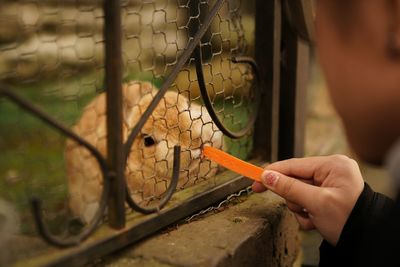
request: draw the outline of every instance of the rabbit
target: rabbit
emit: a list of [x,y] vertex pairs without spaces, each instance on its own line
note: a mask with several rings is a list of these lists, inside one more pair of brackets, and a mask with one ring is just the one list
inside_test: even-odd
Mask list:
[[[174,145],[181,145],[181,162],[178,188],[182,189],[192,185],[201,179],[206,179],[215,175],[218,170],[217,164],[201,158],[201,146],[207,144],[221,149],[224,145],[223,135],[213,122],[205,107],[190,101],[184,96],[175,91],[167,91],[133,142],[126,164],[125,175],[126,183],[132,198],[143,205],[148,205],[151,201],[160,197],[165,191],[172,176],[173,156]],[[71,211],[85,223],[90,222],[98,208],[102,189],[103,177],[97,162],[88,150],[71,140],[66,141],[65,155],[68,183],[70,193],[69,204]],[[73,127],[73,131],[82,137],[99,150],[104,157],[107,153],[106,110],[106,94],[102,93],[96,97],[85,107],[82,115],[77,123]],[[157,90],[151,83],[142,81],[132,81],[122,86],[123,100],[122,106],[123,122],[122,129],[123,141],[126,141],[131,130],[137,123],[157,92]]]

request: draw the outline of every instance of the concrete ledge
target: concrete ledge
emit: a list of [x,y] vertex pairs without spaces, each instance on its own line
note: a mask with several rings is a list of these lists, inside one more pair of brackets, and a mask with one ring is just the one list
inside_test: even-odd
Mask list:
[[189,223],[184,224],[146,240],[136,246],[130,247],[102,261],[99,265],[111,267],[122,266],[158,266],[162,267],[173,266],[205,266],[209,267],[234,266],[292,266],[296,259],[299,249],[298,225],[294,217],[287,209],[282,199],[270,192],[260,194],[252,194],[243,202],[229,207],[223,211]]

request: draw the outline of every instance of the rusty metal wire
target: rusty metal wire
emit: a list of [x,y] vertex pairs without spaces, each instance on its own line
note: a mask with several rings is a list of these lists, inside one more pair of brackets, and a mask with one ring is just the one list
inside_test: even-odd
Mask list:
[[184,220],[187,224],[213,211],[218,211],[230,204],[232,201],[240,197],[244,196],[248,196],[253,193],[251,186],[248,187],[236,193],[230,195],[225,199],[217,204],[218,205],[211,206],[196,213],[188,217]]
[[31,201],[32,210],[36,225],[38,226],[38,231],[45,240],[51,244],[60,247],[67,247],[79,244],[79,243],[87,238],[92,233],[99,223],[106,209],[107,201],[109,196],[110,180],[112,176],[109,172],[104,158],[102,156],[97,149],[80,137],[36,107],[13,93],[10,89],[4,86],[0,86],[0,97],[4,96],[10,99],[15,103],[34,116],[45,122],[52,127],[59,131],[63,134],[71,138],[76,142],[88,149],[93,156],[97,161],[101,169],[103,181],[103,186],[98,208],[92,219],[89,223],[88,227],[78,235],[70,238],[63,239],[53,236],[48,228],[43,221],[43,218],[41,208],[41,200],[37,198],[33,198]]
[[[127,204],[133,209],[145,214],[159,211],[170,199],[175,189],[180,190],[214,177],[219,170],[217,165],[200,157],[200,147],[205,144],[222,148],[245,159],[252,150],[252,128],[258,104],[257,71],[255,64],[232,60],[248,54],[248,45],[253,43],[245,36],[244,23],[254,26],[254,20],[240,12],[245,4],[240,0],[221,0],[211,1],[195,0],[129,1],[121,1],[122,30],[123,88],[123,120],[124,164],[127,192]],[[0,80],[19,95],[43,109],[58,121],[68,125],[79,139],[62,132],[74,140],[57,139],[58,154],[63,155],[61,160],[47,158],[45,163],[58,165],[54,169],[57,174],[66,169],[66,179],[58,181],[58,186],[67,189],[63,197],[69,216],[83,224],[77,235],[55,238],[49,237],[51,231],[46,228],[44,218],[48,212],[39,212],[41,205],[35,205],[35,218],[41,233],[50,243],[62,246],[77,244],[89,235],[99,222],[105,209],[104,195],[108,195],[108,176],[99,157],[107,157],[106,113],[104,87],[104,17],[101,7],[102,1],[19,0],[6,2],[0,13]],[[3,125],[23,133],[25,125],[17,120]],[[9,154],[24,160],[35,155],[22,150],[17,153],[13,151]],[[50,144],[46,133],[41,144],[46,150]],[[197,46],[201,56],[193,54]],[[0,107],[6,102],[0,99]],[[0,169],[0,174],[9,172]],[[22,113],[15,113],[18,119]],[[44,181],[34,181],[39,184]]]
[[233,57],[232,60],[233,63],[246,63],[253,67],[253,72],[255,73],[257,85],[254,87],[259,89],[257,94],[255,98],[254,109],[251,113],[247,123],[244,128],[236,132],[234,132],[225,127],[218,117],[213,107],[213,105],[207,91],[206,85],[204,79],[201,50],[200,46],[195,50],[196,64],[196,71],[203,101],[214,122],[223,133],[227,136],[231,138],[238,139],[246,135],[253,128],[258,112],[259,107],[261,103],[262,92],[260,86],[260,77],[258,71],[257,65],[252,58],[244,57]]

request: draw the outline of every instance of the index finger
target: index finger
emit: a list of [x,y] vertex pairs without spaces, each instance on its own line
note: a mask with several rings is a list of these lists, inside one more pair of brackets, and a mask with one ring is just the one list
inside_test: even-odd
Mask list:
[[[261,193],[267,190],[267,189],[263,184],[262,182],[256,181],[252,183],[252,190],[256,193]],[[314,184],[312,180],[310,179],[296,179],[307,184],[313,185]]]
[[306,208],[310,213],[314,212],[318,203],[315,201],[320,193],[322,189],[314,185],[302,182],[298,179],[279,173],[275,171],[270,171],[266,170],[263,174],[261,179],[264,186],[275,193],[282,197],[286,200],[300,206]]
[[328,156],[319,156],[315,157],[299,158],[294,158],[286,160],[275,162],[267,166],[265,169],[279,172],[288,176],[295,177],[301,179],[312,179],[316,176],[316,172],[320,171],[322,166],[327,165],[325,164],[333,160]]

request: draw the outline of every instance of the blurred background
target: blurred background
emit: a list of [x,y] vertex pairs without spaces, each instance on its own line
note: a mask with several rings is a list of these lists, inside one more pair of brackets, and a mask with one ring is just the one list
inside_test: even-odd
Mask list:
[[[394,197],[395,192],[393,192],[388,174],[384,169],[364,163],[358,159],[349,146],[346,140],[345,133],[339,117],[335,111],[330,100],[327,85],[324,79],[323,73],[318,62],[318,58],[314,48],[310,68],[310,78],[307,90],[307,117],[305,131],[305,156],[313,156],[337,154],[344,154],[357,160],[360,166],[364,179],[374,190],[385,194]],[[315,231],[306,232],[302,231],[301,234],[302,250],[300,255],[301,261],[304,266],[318,266],[319,258],[319,246],[322,240],[319,234]]]
[[[79,117],[87,103],[104,90],[104,64],[103,15],[100,1],[84,0],[28,0],[0,0],[0,82],[10,85],[17,92],[68,126],[72,126]],[[44,199],[44,212],[48,224],[54,233],[66,236],[79,232],[82,227],[78,221],[66,219],[72,217],[68,208],[68,192],[64,162],[65,138],[7,100],[0,98],[0,218],[0,266],[42,254],[52,250],[37,236],[30,211],[29,200],[34,195]],[[150,81],[158,87],[175,64],[191,36],[191,24],[198,14],[189,9],[188,0],[160,0],[154,1],[122,0],[124,82],[136,79]],[[233,64],[230,60],[232,55],[254,55],[254,1],[229,0],[222,9],[203,39],[203,65],[209,93],[218,109],[220,115],[232,129],[240,129],[251,111],[252,96],[250,90],[252,75],[247,65]],[[308,90],[305,150],[306,156],[325,155],[340,153],[354,157],[346,142],[342,126],[330,103],[326,85],[315,54],[313,52]],[[192,101],[201,102],[193,62],[189,62],[179,74],[171,89],[179,91]],[[318,248],[321,238],[317,232],[302,232],[301,263],[306,266],[318,266]],[[360,163],[365,178],[375,190],[391,195],[387,174],[383,170]],[[247,158],[252,148],[251,134],[240,140],[226,139],[228,151],[242,158]],[[201,6],[207,10],[213,3]],[[240,121],[233,121],[233,116]]]
[[[6,84],[18,94],[28,100],[54,118],[68,127],[72,127],[81,116],[86,105],[104,90],[104,43],[103,32],[104,20],[101,0],[0,0],[0,82]],[[54,251],[37,234],[30,209],[30,198],[39,197],[42,201],[45,220],[52,233],[64,238],[81,232],[85,226],[70,210],[68,183],[64,153],[66,138],[5,98],[0,98],[0,210],[0,267]],[[121,0],[123,81],[139,80],[148,81],[159,87],[172,69],[197,29],[198,21],[204,20],[205,15],[216,1],[162,0],[147,1],[135,0]],[[208,91],[218,115],[226,126],[235,132],[243,127],[253,109],[254,91],[252,85],[253,76],[251,68],[246,64],[236,64],[231,61],[231,57],[243,55],[250,56],[254,53],[254,1],[229,0],[225,3],[202,39],[203,69]],[[169,90],[176,90],[191,101],[202,104],[193,58],[183,68]],[[252,150],[252,133],[238,140],[225,139],[227,151],[245,159]]]

